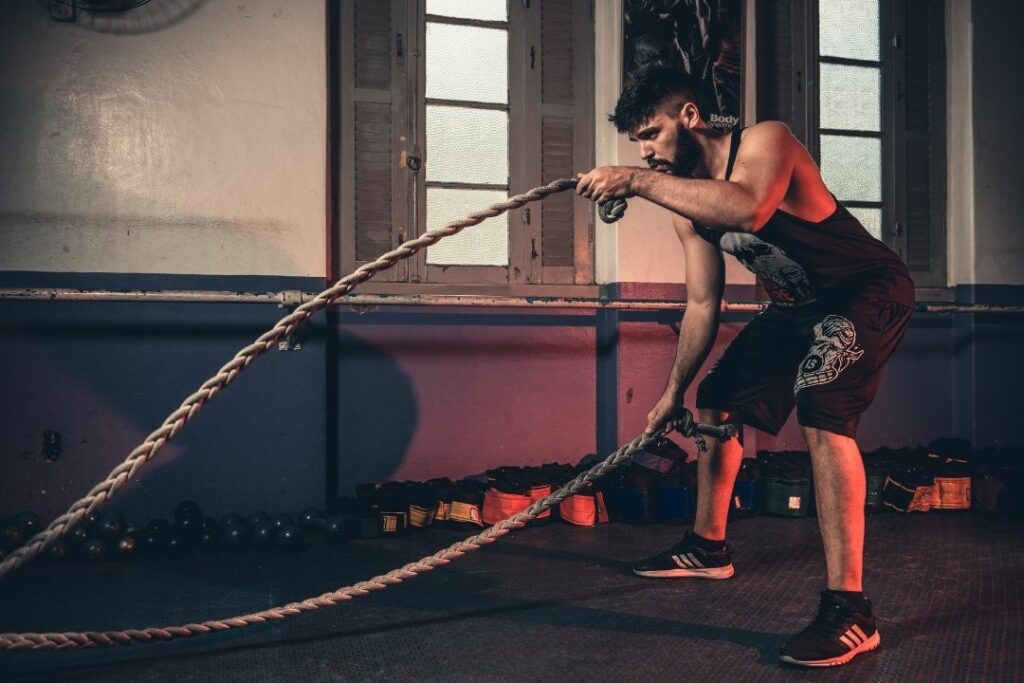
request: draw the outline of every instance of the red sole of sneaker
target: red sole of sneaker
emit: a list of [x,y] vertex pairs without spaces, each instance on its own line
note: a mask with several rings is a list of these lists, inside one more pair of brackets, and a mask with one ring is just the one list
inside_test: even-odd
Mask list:
[[844,665],[849,662],[858,655],[877,649],[881,643],[879,634],[876,632],[863,643],[845,654],[838,657],[821,660],[800,660],[784,655],[780,655],[780,660],[785,663],[800,667],[821,668]]

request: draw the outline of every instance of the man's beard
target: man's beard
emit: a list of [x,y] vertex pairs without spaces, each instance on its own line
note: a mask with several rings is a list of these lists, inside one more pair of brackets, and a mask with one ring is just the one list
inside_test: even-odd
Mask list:
[[677,125],[677,140],[674,158],[669,169],[671,174],[681,177],[691,177],[701,158],[701,148],[690,131],[681,125]]

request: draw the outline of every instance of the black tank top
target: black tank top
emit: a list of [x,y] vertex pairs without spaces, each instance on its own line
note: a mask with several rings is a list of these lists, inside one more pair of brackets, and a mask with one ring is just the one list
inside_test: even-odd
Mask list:
[[[852,298],[877,298],[909,305],[914,304],[914,285],[906,267],[897,255],[870,234],[842,203],[836,200],[836,208],[832,215],[818,223],[810,222],[778,209],[757,233],[712,230],[704,226],[693,225],[701,237],[736,257],[745,267],[761,279],[771,300],[780,305],[798,305],[820,300],[848,300]],[[737,127],[733,132],[725,179],[731,176],[743,130]]]

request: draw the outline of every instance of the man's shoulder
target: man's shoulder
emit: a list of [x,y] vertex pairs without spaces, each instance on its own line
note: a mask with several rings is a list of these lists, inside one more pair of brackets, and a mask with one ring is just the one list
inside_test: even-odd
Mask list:
[[766,120],[751,125],[745,128],[744,136],[748,137],[752,135],[755,137],[792,137],[792,132],[788,125],[782,121],[770,120]]
[[764,144],[769,145],[783,143],[796,139],[793,135],[793,131],[786,125],[780,121],[760,121],[752,126],[748,126],[743,132],[743,142],[757,144]]

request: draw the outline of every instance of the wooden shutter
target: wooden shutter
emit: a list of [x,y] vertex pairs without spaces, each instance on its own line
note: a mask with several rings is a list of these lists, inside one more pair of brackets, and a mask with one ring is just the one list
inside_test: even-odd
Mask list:
[[[407,127],[405,103],[408,97],[405,39],[408,19],[400,1],[353,0],[343,3],[340,14],[341,56],[341,96],[340,111],[341,151],[339,175],[342,267],[346,273],[392,249],[407,232],[409,189],[408,172],[400,166],[401,150],[398,137]],[[407,267],[404,263],[376,277],[377,281],[406,279]]]
[[[539,36],[535,36],[530,72],[539,101],[535,114],[526,118],[534,124],[527,136],[538,149],[533,157],[537,160],[540,173],[534,176],[539,183],[546,184],[558,178],[572,177],[579,171],[587,171],[592,165],[593,109],[592,86],[594,62],[593,53],[593,21],[590,0],[542,0],[537,3]],[[539,230],[534,226],[531,248],[531,277],[534,282],[555,283],[590,283],[593,277],[591,227],[592,209],[588,202],[568,191],[545,199],[535,210],[539,213]]]
[[756,8],[756,109],[758,121],[777,120],[786,123],[797,138],[814,153],[810,111],[815,102],[813,88],[808,85],[816,80],[809,48],[811,23],[806,0],[758,0]]
[[896,36],[891,45],[894,56],[894,129],[896,246],[910,269],[918,286],[943,287],[946,283],[945,235],[945,68],[943,50],[943,5],[930,0],[907,0],[894,4]]

